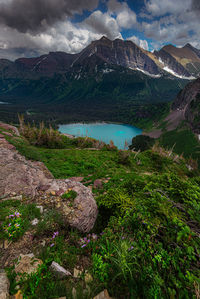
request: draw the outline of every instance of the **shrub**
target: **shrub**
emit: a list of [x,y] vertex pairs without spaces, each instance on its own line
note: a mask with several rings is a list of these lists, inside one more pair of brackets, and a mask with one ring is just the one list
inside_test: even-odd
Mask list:
[[128,151],[124,151],[120,150],[118,153],[118,163],[124,165],[129,165],[130,163],[130,152]]
[[154,138],[152,138],[148,136],[143,135],[139,135],[137,136],[132,139],[132,144],[128,147],[131,149],[135,151],[139,151],[137,150],[144,151],[150,149],[153,145],[155,141]]
[[60,149],[62,148],[66,148],[70,146],[75,145],[76,142],[74,140],[67,137],[61,134],[50,126],[49,128],[45,128],[44,123],[40,123],[39,127],[31,126],[29,125],[31,124],[25,124],[22,116],[19,116],[20,127],[19,129],[21,134],[28,140],[31,145],[50,148],[56,148]]

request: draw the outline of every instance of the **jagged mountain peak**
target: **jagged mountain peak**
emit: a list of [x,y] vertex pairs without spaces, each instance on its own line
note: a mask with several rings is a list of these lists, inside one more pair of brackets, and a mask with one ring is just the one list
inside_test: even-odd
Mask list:
[[[148,52],[141,48],[130,40],[124,40],[119,38],[112,40],[103,35],[99,40],[94,41],[79,53],[75,54],[69,54],[61,51],[55,52],[50,52],[39,57],[27,58],[20,58],[11,64],[0,59],[0,68],[6,70],[4,73],[5,76],[14,76],[17,74],[24,77],[29,76],[53,76],[57,73],[65,73],[71,71],[74,73],[73,66],[77,69],[91,64],[93,66],[95,73],[99,64],[105,63],[111,66],[115,65],[142,72],[148,75],[156,77],[162,76],[162,74],[168,72],[171,76],[178,77],[185,79],[192,79],[192,76],[197,76],[200,72],[200,50],[194,48],[188,43],[182,48],[178,48],[171,44],[164,46],[160,51]],[[97,58],[93,59],[91,58],[95,55]]]
[[195,48],[189,43],[188,43],[184,46],[182,47],[184,48]]
[[98,40],[101,41],[112,41],[110,39],[105,36],[103,36]]

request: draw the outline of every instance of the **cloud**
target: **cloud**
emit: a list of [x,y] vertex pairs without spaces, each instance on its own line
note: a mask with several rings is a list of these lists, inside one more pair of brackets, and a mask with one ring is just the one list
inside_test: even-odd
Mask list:
[[103,35],[105,35],[110,39],[120,38],[122,37],[120,31],[119,26],[115,18],[114,18],[107,13],[102,13],[100,10],[93,12],[86,20],[82,22],[81,27],[86,28],[87,28],[93,32]]
[[118,14],[116,19],[118,24],[121,28],[130,29],[135,25],[137,24],[137,19],[136,15],[133,11],[127,10],[125,10],[123,11]]
[[137,45],[145,50],[148,50],[149,49],[148,42],[145,40],[141,40],[137,37],[136,36],[132,36],[130,37],[126,40],[131,40],[133,42]]
[[[200,33],[199,18],[200,8],[200,4],[199,0],[167,0],[163,1],[157,0],[150,0],[145,3],[146,12],[144,10],[141,16],[146,20],[140,24],[140,28],[143,32],[146,37],[152,39],[152,46],[156,48],[162,47],[164,44],[171,43],[175,44],[178,46],[182,46],[189,42],[199,48],[200,48],[200,43],[199,39]],[[149,15],[149,20],[145,17]]]
[[198,0],[192,0],[191,8],[199,17],[200,11],[200,1]]
[[35,0],[14,0],[5,2],[1,0],[0,3],[0,22],[8,27],[16,29],[20,32],[26,33],[27,32],[37,33],[45,30],[57,22],[63,20],[68,16],[72,17],[71,16],[76,13],[81,14],[85,10],[93,11],[97,7],[99,0]]
[[107,4],[108,9],[108,13],[112,16],[116,16],[116,20],[120,28],[129,29],[134,27],[137,23],[137,17],[134,11],[130,9],[126,2],[120,2],[116,0],[109,0]]
[[28,32],[24,34],[5,26],[0,27],[0,58],[5,58],[13,60],[20,57],[30,57],[37,56],[48,53],[50,51],[64,51],[70,53],[76,53],[81,51],[85,47],[93,40],[100,39],[102,35],[85,28],[81,28],[82,26],[73,24],[69,21],[64,22],[59,22],[49,29],[43,33],[34,34],[34,35]]
[[190,8],[191,4],[191,0],[163,0],[165,1],[157,0],[149,0],[151,1],[146,1],[146,10],[154,16],[162,16],[169,13],[172,14],[182,13]]

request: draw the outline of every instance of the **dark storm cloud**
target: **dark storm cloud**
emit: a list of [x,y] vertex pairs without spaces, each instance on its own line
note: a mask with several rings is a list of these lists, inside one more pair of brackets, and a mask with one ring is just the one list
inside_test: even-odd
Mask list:
[[44,30],[58,21],[62,20],[67,16],[71,16],[75,13],[82,13],[84,9],[90,11],[96,8],[98,4],[98,0],[13,0],[6,3],[0,3],[0,22],[5,25],[18,30],[18,31],[23,33],[30,32],[36,33],[40,32]]
[[26,57],[37,57],[43,54],[37,49],[30,49],[23,47],[18,47],[20,48],[16,48],[2,49],[0,47],[0,58],[8,59],[9,60],[13,61],[17,59],[17,58]]
[[192,10],[197,13],[200,14],[200,0],[192,0]]

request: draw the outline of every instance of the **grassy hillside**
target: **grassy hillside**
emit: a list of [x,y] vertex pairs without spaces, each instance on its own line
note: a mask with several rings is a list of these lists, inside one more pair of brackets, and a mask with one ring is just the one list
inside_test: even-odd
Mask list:
[[[117,298],[198,298],[200,283],[200,266],[199,262],[200,246],[199,236],[200,232],[200,184],[198,169],[188,170],[190,162],[171,152],[155,146],[150,150],[140,153],[119,150],[104,147],[100,150],[91,150],[83,148],[64,137],[61,148],[47,148],[43,141],[43,147],[31,145],[28,138],[11,139],[8,135],[7,139],[17,147],[18,151],[27,157],[36,160],[43,161],[56,178],[68,178],[72,176],[82,176],[84,184],[92,189],[99,208],[99,215],[93,231],[89,234],[85,235],[64,226],[59,216],[44,203],[46,210],[40,221],[34,234],[37,242],[33,247],[34,254],[43,260],[44,264],[35,275],[22,278],[17,284],[15,280],[15,274],[12,269],[7,269],[11,282],[11,294],[16,293],[16,283],[27,298],[54,298],[62,296],[73,299],[74,287],[78,298],[92,298],[105,288],[111,296]],[[68,278],[63,281],[56,280],[48,270],[48,265],[54,260],[72,272],[75,267],[82,267],[82,272],[79,278]],[[11,202],[1,203],[1,219],[17,208],[29,224],[31,218],[28,212],[29,200],[22,203]],[[96,179],[102,180],[102,185],[99,189],[94,188],[93,184]],[[50,246],[52,234],[56,231],[60,233],[54,240],[54,247]],[[38,212],[33,207],[29,207],[33,216]],[[46,242],[44,247],[38,245],[44,238]],[[90,279],[86,280],[89,274]]]
[[92,74],[83,73],[79,79],[74,79],[77,74],[56,75],[52,78],[42,78],[33,80],[27,79],[0,79],[0,101],[5,101],[10,103],[10,105],[1,105],[0,116],[1,120],[9,122],[16,122],[16,111],[24,114],[27,120],[39,122],[42,120],[53,123],[64,123],[76,121],[94,121],[98,120],[109,121],[117,121],[132,124],[136,124],[142,118],[146,121],[154,119],[165,110],[165,104],[173,99],[176,95],[185,85],[189,81],[178,79],[172,79],[166,76],[159,78],[152,78],[140,72],[133,71],[120,67],[113,67],[113,71],[107,74],[100,70]]
[[181,130],[176,130],[170,131],[165,133],[161,135],[160,142],[161,146],[163,146],[168,149],[173,148],[173,151],[179,154],[179,155],[183,154],[185,156],[183,157],[192,158],[198,161],[200,167],[200,144],[197,138],[193,132],[191,130],[187,129],[183,129]]

